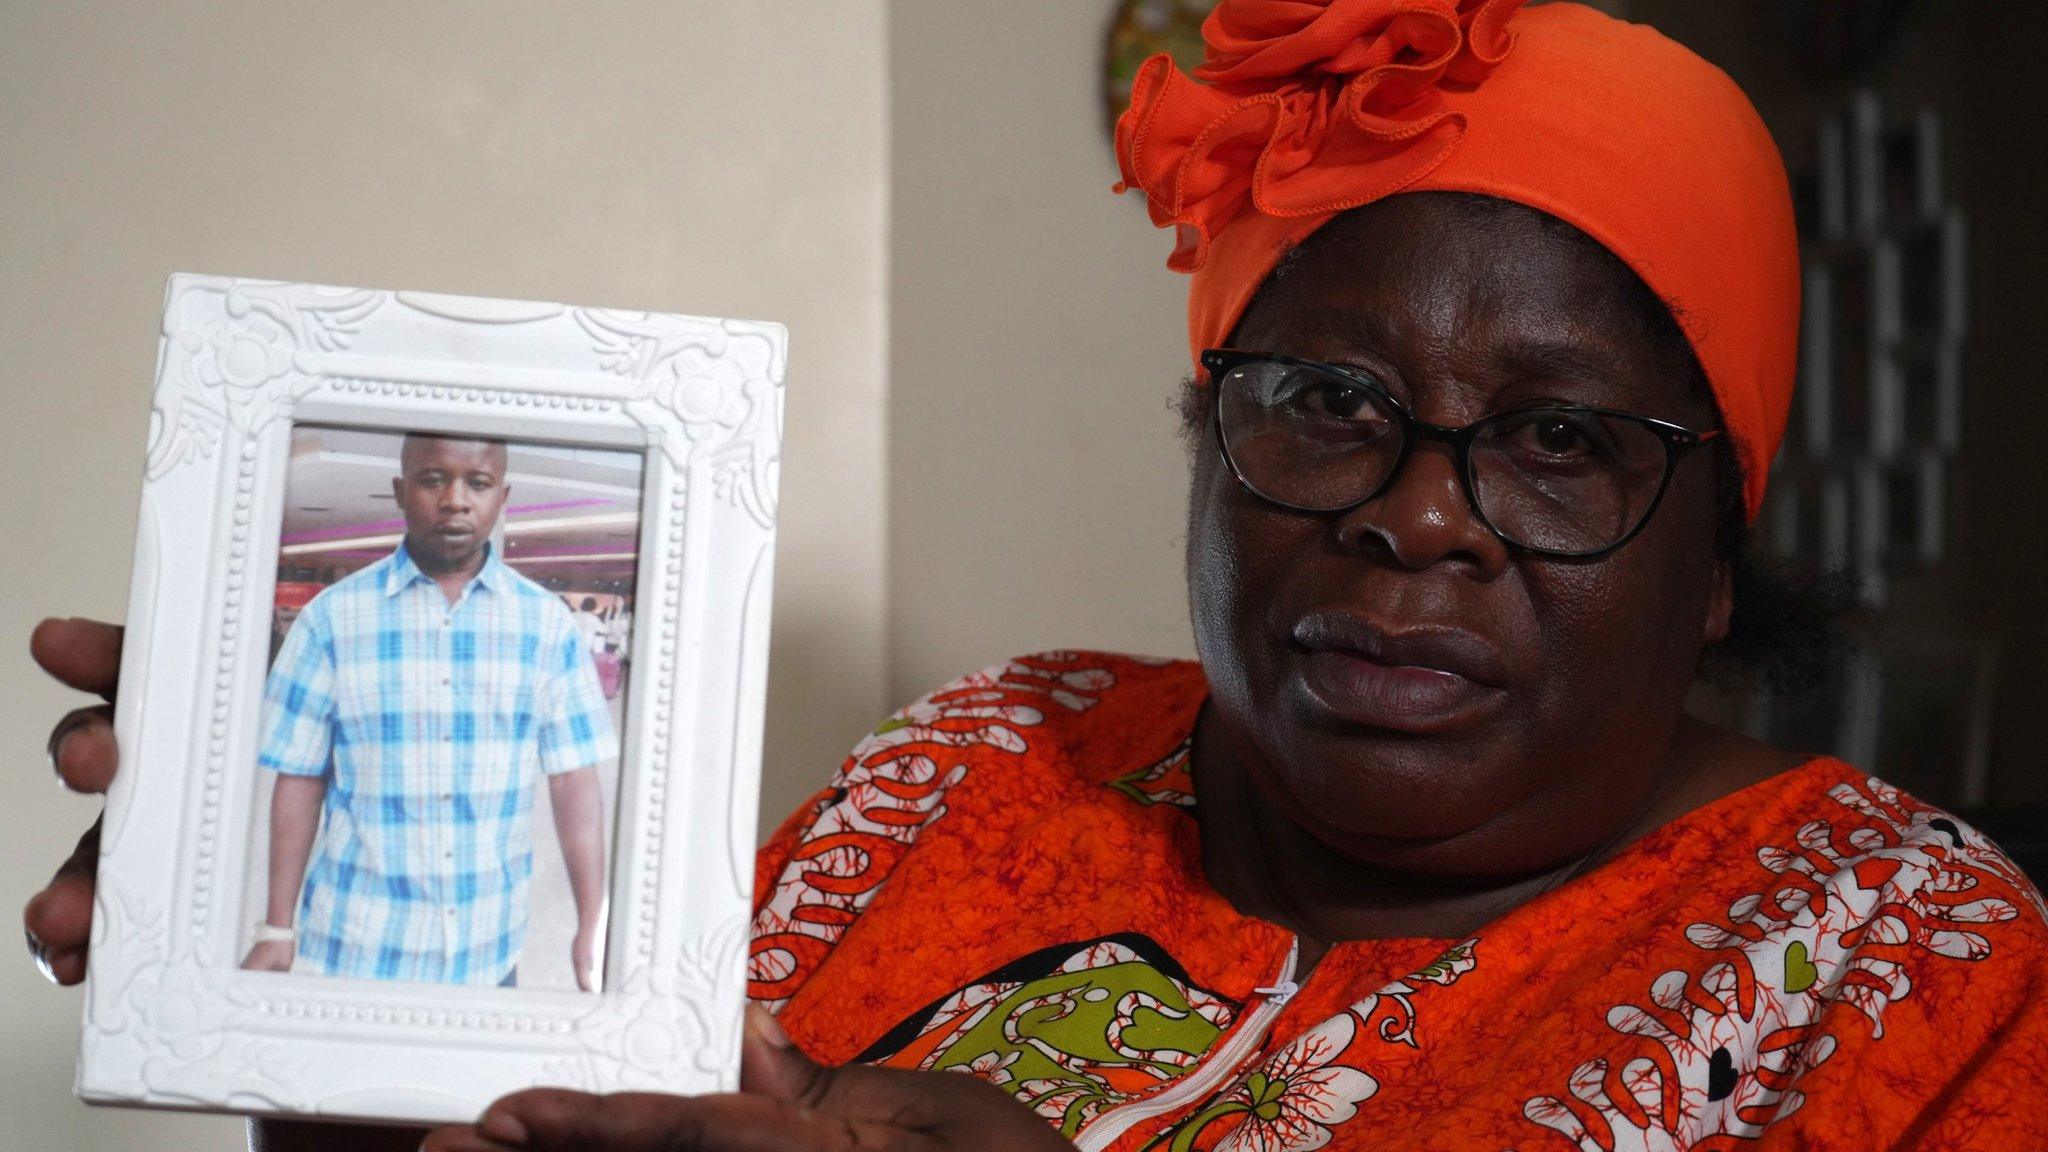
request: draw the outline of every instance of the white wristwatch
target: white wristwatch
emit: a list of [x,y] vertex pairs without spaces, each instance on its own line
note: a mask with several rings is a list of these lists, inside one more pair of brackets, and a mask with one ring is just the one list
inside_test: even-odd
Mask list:
[[295,941],[296,933],[294,928],[277,926],[261,921],[255,928],[254,943],[291,942]]

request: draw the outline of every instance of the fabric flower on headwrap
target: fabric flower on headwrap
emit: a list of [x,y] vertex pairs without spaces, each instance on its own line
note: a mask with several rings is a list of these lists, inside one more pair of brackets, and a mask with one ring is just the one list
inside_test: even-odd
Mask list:
[[1665,303],[1693,347],[1743,464],[1745,505],[1754,517],[1789,411],[1797,349],[1800,268],[1789,190],[1777,148],[1746,96],[1722,71],[1655,31],[1567,1],[1524,7],[1521,0],[1222,0],[1203,25],[1208,59],[1190,78],[1161,55],[1143,64],[1115,136],[1124,190],[1141,190],[1155,225],[1177,230],[1169,268],[1191,274],[1188,326],[1190,356],[1226,343],[1259,286],[1284,254],[1338,214],[1396,193],[1438,191],[1478,194],[1521,203],[1570,224],[1621,258]]
[[1524,0],[1360,0],[1247,0],[1215,8],[1204,25],[1208,56],[1191,81],[1163,54],[1146,61],[1135,78],[1131,106],[1117,124],[1117,149],[1126,186],[1143,190],[1155,225],[1178,227],[1178,242],[1168,266],[1190,273],[1202,266],[1211,236],[1249,206],[1274,217],[1329,213],[1369,202],[1405,187],[1440,163],[1465,132],[1465,118],[1444,105],[1439,85],[1477,85],[1505,57],[1512,44],[1507,21]]

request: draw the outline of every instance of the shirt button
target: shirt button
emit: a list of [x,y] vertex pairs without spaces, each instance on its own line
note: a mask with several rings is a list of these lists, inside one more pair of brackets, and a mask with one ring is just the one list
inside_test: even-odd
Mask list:
[[444,801],[452,801],[452,792],[445,792],[441,794],[441,799]]
[[452,849],[443,853],[444,859],[452,859],[453,855]]
[[452,678],[448,677],[444,677],[441,683],[445,686],[452,684]]

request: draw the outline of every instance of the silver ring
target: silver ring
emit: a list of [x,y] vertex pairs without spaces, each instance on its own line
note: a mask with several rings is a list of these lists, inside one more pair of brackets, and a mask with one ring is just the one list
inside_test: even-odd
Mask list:
[[42,975],[53,984],[58,984],[59,982],[49,958],[49,946],[38,938],[32,931],[24,927],[25,938],[32,958]]
[[59,754],[62,742],[70,735],[85,725],[85,716],[81,713],[75,713],[62,720],[52,732],[46,746],[52,772],[67,789],[71,786],[63,780],[59,759]]

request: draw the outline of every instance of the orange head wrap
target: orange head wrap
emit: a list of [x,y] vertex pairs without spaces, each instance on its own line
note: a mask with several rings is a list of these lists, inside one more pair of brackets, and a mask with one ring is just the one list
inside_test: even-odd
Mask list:
[[1723,72],[1655,31],[1567,2],[1520,10],[1523,0],[1224,0],[1203,25],[1208,57],[1191,81],[1163,54],[1144,63],[1115,136],[1125,188],[1142,189],[1155,223],[1179,232],[1169,267],[1192,274],[1188,329],[1193,352],[1224,344],[1260,284],[1284,254],[1340,212],[1398,192],[1460,190],[1515,201],[1567,221],[1615,253],[1670,307],[1706,373],[1727,430],[1742,450],[1747,511],[1754,517],[1786,421],[1795,370],[1799,298],[1798,250],[1788,187],[1778,150],[1747,98]]

